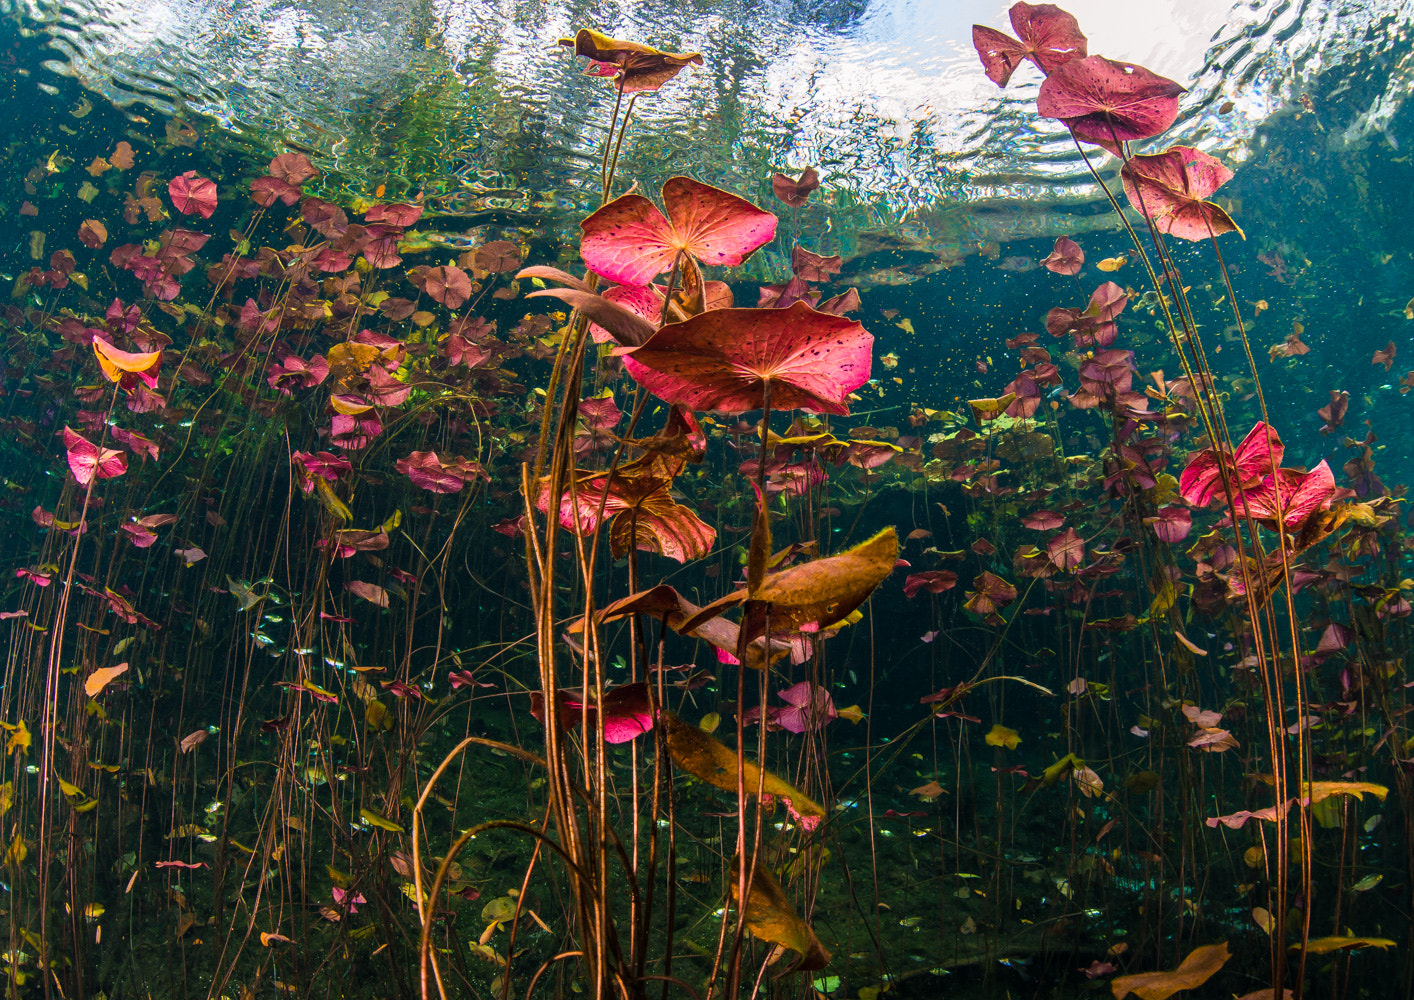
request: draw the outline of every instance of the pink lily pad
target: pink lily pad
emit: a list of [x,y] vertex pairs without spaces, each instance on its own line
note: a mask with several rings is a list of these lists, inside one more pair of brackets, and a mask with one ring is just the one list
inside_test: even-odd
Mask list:
[[1063,571],[1074,571],[1082,565],[1085,555],[1085,540],[1072,529],[1068,527],[1065,531],[1052,537],[1047,543],[1047,551],[1053,564]]
[[[604,739],[606,743],[615,744],[627,742],[651,730],[654,724],[654,712],[650,689],[645,681],[606,690],[602,704],[604,715]],[[559,709],[557,716],[559,728],[565,730],[577,727],[587,717],[592,721],[601,706],[593,703],[585,704],[579,696],[579,689],[562,688],[554,692]],[[531,714],[544,725],[546,715],[543,695],[539,692],[531,692]]]
[[317,175],[318,171],[305,154],[297,152],[288,152],[275,156],[268,165],[269,174],[291,185],[298,187],[305,181]]
[[1151,219],[1159,231],[1189,241],[1203,240],[1240,229],[1222,208],[1207,200],[1233,173],[1214,157],[1191,147],[1175,146],[1161,153],[1131,156],[1120,173],[1128,201],[1142,214]]
[[382,587],[363,581],[349,581],[344,585],[347,591],[382,608],[388,608],[390,603],[388,594]]
[[1036,106],[1041,115],[1062,120],[1078,139],[1110,147],[1122,142],[1150,137],[1167,129],[1176,120],[1179,95],[1185,91],[1181,85],[1139,66],[1096,56],[1064,62],[1042,82]]
[[1040,510],[1022,517],[1021,522],[1025,527],[1035,530],[1053,530],[1064,525],[1065,519],[1061,514],[1048,510]]
[[455,456],[449,459],[439,459],[434,451],[422,452],[414,451],[405,458],[395,462],[396,469],[409,477],[416,486],[435,493],[450,494],[459,492],[465,483],[477,477],[485,475],[480,465]]
[[376,205],[369,209],[365,215],[365,222],[370,223],[385,223],[392,226],[403,228],[414,224],[421,217],[423,210],[421,206],[395,203]]
[[992,28],[980,25],[973,25],[973,42],[988,77],[999,86],[1005,87],[1011,75],[1024,59],[1030,59],[1047,75],[1068,61],[1086,57],[1087,40],[1073,16],[1053,5],[1018,2],[1010,8],[1010,21],[1020,40]]
[[1056,240],[1052,253],[1040,261],[1041,265],[1054,273],[1065,275],[1076,275],[1083,266],[1085,258],[1081,247],[1068,237],[1062,236]]
[[1311,471],[1304,473],[1291,469],[1278,469],[1276,477],[1266,476],[1258,486],[1243,489],[1235,499],[1233,514],[1239,517],[1249,514],[1260,522],[1273,526],[1279,519],[1288,531],[1299,531],[1315,513],[1329,508],[1336,492],[1334,477],[1327,462],[1323,460]]
[[121,475],[127,471],[127,457],[123,451],[98,447],[65,425],[63,433],[68,465],[80,486],[87,486],[95,479],[113,478]]
[[762,408],[769,383],[772,409],[782,410],[799,408],[840,415],[847,415],[846,396],[869,379],[873,339],[858,322],[819,312],[800,301],[785,309],[722,309],[705,312],[684,322],[664,326],[641,346],[624,353],[626,368],[637,381],[663,400],[697,410],[720,410],[739,413]]
[[[612,476],[590,473],[576,482],[573,494],[566,492],[559,505],[560,524],[582,536],[595,532],[605,519],[610,520],[611,551],[619,558],[634,549],[656,552],[684,564],[709,552],[716,538],[716,531],[671,496],[672,480],[681,467],[683,460],[651,455],[620,467]],[[536,504],[542,510],[548,510],[550,499],[543,488]]]
[[277,177],[271,176],[262,176],[251,181],[251,198],[262,208],[268,207],[278,200],[288,207],[293,205],[299,200],[301,193],[299,188]]
[[1226,468],[1234,489],[1258,483],[1280,464],[1284,453],[1284,447],[1277,432],[1259,421],[1232,453],[1217,449],[1205,449],[1191,455],[1180,477],[1180,493],[1189,504],[1196,507],[1206,506],[1214,497],[1223,494],[1222,469]]
[[175,177],[169,183],[168,190],[174,206],[179,212],[189,215],[195,214],[204,219],[210,219],[217,205],[217,188],[211,180],[200,177],[193,169]]
[[457,309],[472,296],[472,282],[466,272],[455,266],[442,266],[427,269],[424,273],[423,291],[430,297],[452,311]]
[[798,734],[820,729],[839,716],[828,690],[806,680],[778,693],[789,707],[772,711],[773,721],[787,731]]
[[1159,509],[1154,517],[1144,519],[1160,540],[1172,544],[1184,540],[1192,529],[1192,516],[1187,508],[1177,505],[1167,505]]
[[626,194],[599,209],[582,222],[581,258],[592,271],[609,280],[623,285],[643,285],[672,268],[681,253],[701,263],[736,266],[775,236],[776,217],[737,196],[686,177],[670,177],[661,190],[667,218],[646,196]]

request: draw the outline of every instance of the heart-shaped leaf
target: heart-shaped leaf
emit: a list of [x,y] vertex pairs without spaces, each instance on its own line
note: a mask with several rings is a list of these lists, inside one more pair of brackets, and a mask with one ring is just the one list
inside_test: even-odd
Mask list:
[[[716,531],[671,497],[672,481],[684,463],[655,453],[618,468],[612,475],[584,474],[563,497],[559,506],[560,523],[570,530],[589,535],[602,523],[601,518],[612,518],[610,526],[611,551],[619,558],[634,549],[656,552],[683,563],[707,554],[716,538]],[[545,511],[549,504],[543,488],[536,504]]]

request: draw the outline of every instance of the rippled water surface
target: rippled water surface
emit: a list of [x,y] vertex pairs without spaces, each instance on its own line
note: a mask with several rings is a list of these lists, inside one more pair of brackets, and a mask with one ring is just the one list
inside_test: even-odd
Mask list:
[[[138,114],[143,107],[210,115],[234,135],[261,146],[308,148],[353,191],[428,192],[436,209],[455,220],[563,224],[590,202],[583,166],[598,153],[611,92],[580,80],[580,62],[554,43],[580,26],[705,55],[705,63],[636,108],[638,141],[627,154],[626,174],[654,182],[671,167],[747,189],[777,170],[817,164],[837,196],[831,224],[842,234],[878,229],[945,256],[989,240],[1078,229],[1096,190],[1063,129],[1029,113],[1040,75],[1027,66],[1003,94],[978,73],[968,31],[974,21],[1006,27],[1004,4],[876,0],[661,3],[404,2],[148,2],[24,0],[15,13],[51,47],[47,65]],[[1324,129],[1330,145],[1402,140],[1389,130],[1409,89],[1411,4],[1185,0],[1084,0],[1071,6],[1090,35],[1090,50],[1142,63],[1190,86],[1173,139],[1192,141],[1237,163],[1247,160],[1256,130],[1309,93],[1345,95]]]

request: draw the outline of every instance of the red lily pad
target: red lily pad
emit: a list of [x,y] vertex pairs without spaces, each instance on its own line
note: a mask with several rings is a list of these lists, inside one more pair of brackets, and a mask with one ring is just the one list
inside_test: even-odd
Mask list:
[[1065,518],[1057,512],[1048,510],[1040,510],[1022,517],[1021,522],[1025,527],[1035,530],[1051,530],[1064,526]]
[[[673,480],[684,461],[650,454],[618,468],[612,475],[586,474],[576,481],[574,491],[566,491],[559,504],[560,524],[581,535],[593,534],[604,520],[609,518],[611,551],[620,558],[633,549],[655,552],[682,563],[699,558],[711,550],[717,532],[688,508],[676,502],[671,493]],[[548,510],[549,499],[543,487],[536,503],[541,510]]]
[[199,176],[193,169],[173,178],[169,183],[168,190],[174,205],[180,213],[190,215],[195,214],[204,219],[210,219],[217,205],[217,190],[215,184],[210,180]]
[[906,598],[911,598],[923,591],[934,593],[940,593],[953,588],[956,584],[958,578],[956,573],[946,570],[938,570],[911,574],[906,577],[903,587]]
[[1158,509],[1155,516],[1145,519],[1160,540],[1172,544],[1184,540],[1192,529],[1192,517],[1187,508],[1177,505],[1168,505]]
[[1323,461],[1307,473],[1292,469],[1279,469],[1275,477],[1268,474],[1257,487],[1244,488],[1235,499],[1233,510],[1235,516],[1249,515],[1273,528],[1279,519],[1288,531],[1299,531],[1315,513],[1329,508],[1336,491],[1335,480],[1327,462]]
[[1083,266],[1085,258],[1082,248],[1068,237],[1062,236],[1056,240],[1052,253],[1040,261],[1041,265],[1054,273],[1065,275],[1076,275]]
[[1018,593],[1015,587],[1003,579],[988,571],[984,571],[973,580],[974,591],[968,592],[968,599],[963,606],[968,610],[988,618],[1017,599]]
[[299,200],[301,193],[299,188],[274,176],[262,176],[251,181],[251,197],[262,208],[270,207],[277,199],[287,206],[292,206]]
[[520,248],[513,242],[506,240],[495,240],[487,243],[477,249],[473,259],[474,266],[479,270],[489,273],[502,273],[516,270],[521,262]]
[[1011,75],[1024,59],[1030,59],[1047,75],[1068,61],[1086,57],[1087,40],[1073,16],[1053,5],[1018,2],[1010,8],[1010,21],[1020,40],[992,28],[980,25],[973,25],[973,40],[987,76],[999,86],[1005,87]]
[[390,603],[388,594],[382,587],[363,581],[349,581],[344,585],[347,591],[382,608],[388,608]]
[[786,731],[799,734],[820,729],[840,715],[827,689],[806,680],[777,693],[789,707],[771,710],[771,720]]
[[82,222],[78,231],[78,238],[85,246],[96,249],[104,244],[108,237],[107,229],[101,221],[90,219]]
[[1349,395],[1346,391],[1334,390],[1328,390],[1330,402],[1326,406],[1321,408],[1316,412],[1325,424],[1320,431],[1324,434],[1332,433],[1343,424],[1349,405]]
[[1151,219],[1159,231],[1186,240],[1197,241],[1241,229],[1222,208],[1207,200],[1233,173],[1214,157],[1192,147],[1176,146],[1161,153],[1131,156],[1121,171],[1123,186],[1129,202],[1142,214]]
[[585,264],[596,274],[622,285],[643,285],[672,268],[682,253],[704,264],[738,265],[775,236],[776,217],[737,196],[686,177],[670,177],[661,190],[667,217],[646,197],[635,194],[624,195],[599,209],[581,223],[583,234],[580,251]]
[[639,383],[664,400],[698,410],[720,410],[739,413],[761,408],[769,384],[772,408],[780,410],[800,408],[839,415],[847,415],[846,396],[869,379],[873,339],[858,322],[819,312],[800,301],[785,309],[724,309],[708,311],[683,322],[664,326],[641,346],[624,353],[627,370]]
[[839,256],[825,256],[814,253],[796,245],[792,251],[791,261],[793,273],[803,281],[812,282],[828,281],[831,276],[840,273],[843,259]]
[[1064,63],[1051,72],[1039,89],[1037,111],[1045,117],[1061,119],[1080,140],[1112,147],[1117,143],[1150,137],[1167,129],[1176,120],[1179,95],[1185,91],[1181,85],[1139,66],[1098,56],[1091,56]]
[[472,295],[472,282],[466,272],[455,266],[430,267],[424,274],[423,291],[436,301],[442,304],[448,309],[455,310],[465,303]]
[[819,175],[813,167],[806,167],[797,179],[782,173],[773,174],[772,189],[775,196],[784,203],[797,208],[806,204],[810,194],[820,187]]
[[365,215],[365,223],[381,223],[401,228],[412,225],[421,217],[423,210],[421,206],[397,203],[375,205],[369,209]]

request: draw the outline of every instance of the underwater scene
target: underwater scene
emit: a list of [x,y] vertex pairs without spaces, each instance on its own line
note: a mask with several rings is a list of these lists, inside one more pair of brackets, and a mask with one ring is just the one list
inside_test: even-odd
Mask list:
[[591,998],[1382,999],[1414,996],[1414,608],[1414,342],[1414,4],[1370,1],[1079,0],[1071,5],[872,0],[249,3],[0,0],[0,643],[0,980],[7,998]]

